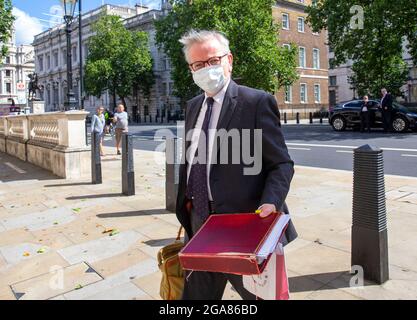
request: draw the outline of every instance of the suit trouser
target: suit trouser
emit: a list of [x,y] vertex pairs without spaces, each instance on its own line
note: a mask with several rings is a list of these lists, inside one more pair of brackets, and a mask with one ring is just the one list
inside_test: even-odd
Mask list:
[[[187,271],[182,299],[185,300],[221,300],[228,280],[234,288],[244,300],[256,300],[256,296],[251,293],[243,287],[243,283],[242,276],[230,274],[211,272],[192,271]],[[197,232],[204,222],[201,218],[197,217],[192,209],[191,211],[190,217],[193,234]],[[186,234],[185,242],[188,242],[188,237]]]
[[386,132],[391,131],[391,120],[392,116],[391,111],[387,110],[389,111],[383,111],[382,113],[383,119],[384,131]]
[[364,111],[366,112],[361,112],[360,116],[361,120],[361,131],[362,133],[365,129],[365,127],[368,132],[370,131],[370,116],[369,111]]

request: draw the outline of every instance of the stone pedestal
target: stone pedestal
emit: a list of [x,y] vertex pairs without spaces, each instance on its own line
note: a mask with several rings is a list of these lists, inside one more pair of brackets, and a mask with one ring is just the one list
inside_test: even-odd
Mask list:
[[45,103],[44,101],[40,101],[32,100],[30,101],[29,102],[30,112],[34,114],[46,113],[45,112]]

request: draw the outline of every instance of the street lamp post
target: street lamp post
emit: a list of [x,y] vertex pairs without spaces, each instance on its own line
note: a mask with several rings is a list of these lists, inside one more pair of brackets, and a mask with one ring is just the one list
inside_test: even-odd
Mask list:
[[78,0],[62,0],[64,8],[64,19],[66,26],[67,53],[67,99],[65,103],[65,110],[73,110],[78,108],[78,103],[76,99],[75,100],[75,95],[73,91],[72,70],[72,55],[71,34],[72,30],[71,26],[74,16],[75,8]]

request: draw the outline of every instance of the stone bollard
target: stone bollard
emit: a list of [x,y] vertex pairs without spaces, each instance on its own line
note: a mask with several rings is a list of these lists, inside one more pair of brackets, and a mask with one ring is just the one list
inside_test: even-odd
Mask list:
[[101,136],[98,132],[93,132],[91,135],[91,166],[92,180],[92,184],[102,184],[102,176],[101,163],[100,146],[100,142]]
[[133,136],[128,134],[123,134],[122,137],[122,193],[127,196],[135,195],[135,179],[134,167],[133,144]]
[[363,267],[365,279],[381,284],[389,280],[388,250],[387,227],[384,175],[383,151],[368,145],[364,145],[354,150],[354,168],[353,201],[352,240],[351,260],[352,266],[357,265]]
[[311,111],[309,114],[309,123],[312,124],[313,122],[313,115]]
[[300,115],[298,111],[296,114],[296,123],[299,124],[300,122]]
[[178,190],[179,178],[179,155],[181,154],[178,149],[178,138],[167,138],[166,143],[166,181],[165,185],[166,195],[166,210],[173,212],[177,211],[176,210],[176,203]]

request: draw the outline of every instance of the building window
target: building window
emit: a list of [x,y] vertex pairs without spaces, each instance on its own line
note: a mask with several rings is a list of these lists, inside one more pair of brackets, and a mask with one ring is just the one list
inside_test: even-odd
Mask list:
[[303,84],[300,84],[300,102],[303,103],[307,103],[307,85],[305,83],[301,83]]
[[321,101],[321,97],[320,84],[315,84],[314,87],[314,95],[315,103],[320,103]]
[[10,95],[11,91],[11,83],[6,83],[6,93],[9,93]]
[[166,81],[165,83],[164,81],[162,84],[162,96],[166,96],[167,94],[167,89],[168,91],[167,85]]
[[38,63],[39,71],[43,71],[44,66],[43,65],[43,56],[39,56],[38,59]]
[[47,56],[46,54],[46,60],[47,70],[50,70],[51,66],[51,61],[49,53]]
[[11,70],[6,70],[5,73],[6,78],[7,77],[11,77]]
[[289,50],[290,50],[291,47],[290,44],[283,44],[283,47]]
[[66,65],[67,63],[67,51],[68,50],[64,49],[62,51],[62,55],[63,61],[62,59],[63,63],[61,64]]
[[169,85],[169,96],[172,96],[174,87],[174,83],[172,82],[170,82]]
[[289,30],[290,27],[289,16],[287,13],[283,13],[282,16],[282,29]]
[[285,102],[287,103],[291,103],[292,101],[292,86],[285,86]]
[[59,60],[58,53],[56,50],[53,54],[54,63],[54,67],[58,67],[59,63]]
[[72,47],[72,60],[73,62],[77,62],[77,46],[73,46],[75,47]]
[[316,48],[314,48],[313,51],[313,68],[316,69],[320,69],[320,50]]
[[298,32],[305,32],[305,19],[302,17],[298,17]]
[[337,84],[337,77],[335,76],[330,76],[329,79],[329,85],[332,86],[336,86]]
[[305,56],[306,49],[303,47],[299,47],[299,67],[304,68],[306,67],[306,54]]
[[89,54],[89,51],[88,46],[86,43],[84,46],[84,57],[86,60]]
[[5,61],[6,64],[10,64],[11,63],[11,59],[10,56],[6,56]]

